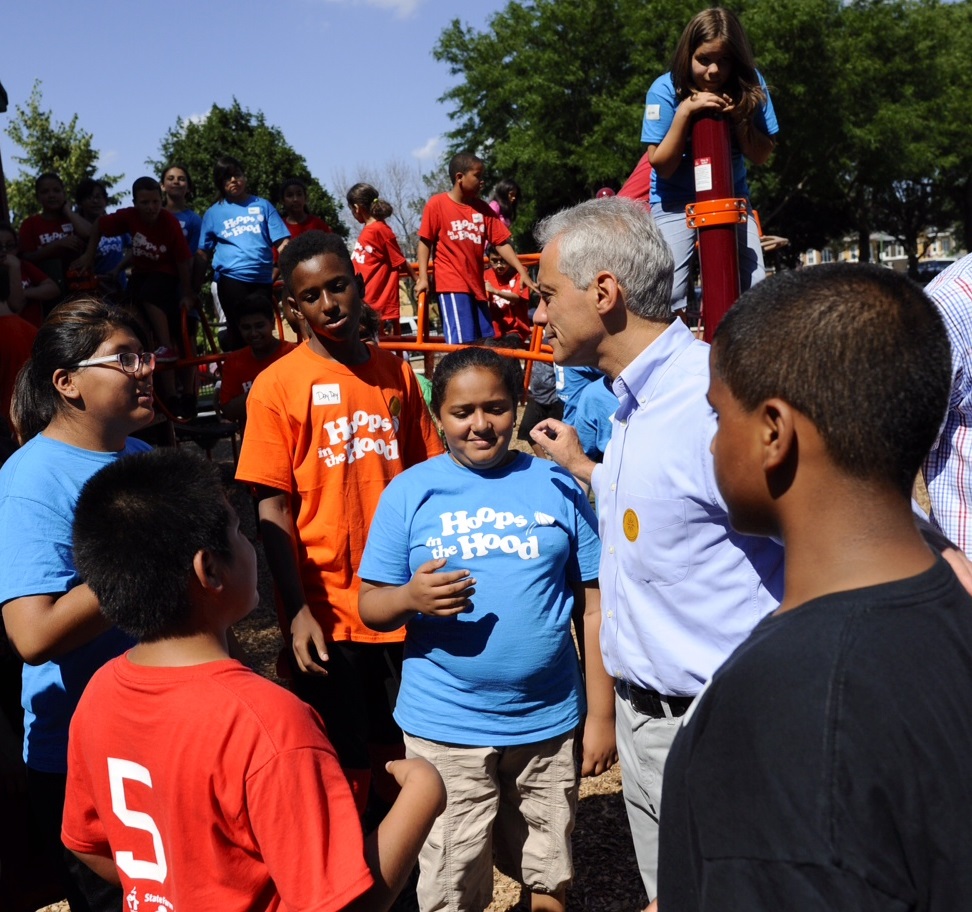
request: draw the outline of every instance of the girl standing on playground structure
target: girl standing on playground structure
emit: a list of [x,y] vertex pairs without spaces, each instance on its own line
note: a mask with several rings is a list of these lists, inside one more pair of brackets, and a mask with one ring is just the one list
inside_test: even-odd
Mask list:
[[416,276],[414,270],[401,251],[396,235],[386,221],[394,212],[393,207],[379,196],[378,191],[368,183],[357,183],[348,190],[346,198],[354,219],[364,226],[356,242],[352,257],[355,270],[361,277],[365,285],[364,300],[381,315],[381,335],[398,335],[400,331],[400,271],[403,267],[414,283]]
[[19,374],[13,401],[18,433],[24,444],[0,469],[0,599],[8,638],[24,661],[22,699],[25,712],[24,754],[30,811],[45,856],[59,876],[73,912],[119,910],[123,902],[119,891],[100,879],[62,847],[60,835],[67,765],[68,728],[73,712],[88,680],[99,667],[131,646],[133,641],[103,618],[97,597],[77,574],[72,553],[72,524],[79,491],[95,471],[127,454],[149,450],[148,444],[128,436],[152,422],[154,353],[146,350],[142,328],[128,312],[91,298],[77,298],[55,307],[37,334],[30,359]]
[[591,506],[569,475],[549,462],[510,449],[519,387],[516,364],[485,348],[469,347],[443,357],[433,377],[432,408],[450,452],[404,471],[382,493],[359,570],[362,581],[359,608],[363,621],[378,631],[406,627],[404,666],[394,717],[405,732],[406,756],[429,759],[447,784],[448,805],[420,852],[419,904],[422,909],[484,910],[492,898],[493,843],[499,868],[531,889],[531,909],[561,912],[572,871],[570,844],[578,786],[573,739],[584,714],[583,682],[570,630],[573,617],[586,661],[587,718],[583,734],[583,775],[600,774],[615,762],[613,683],[603,669],[599,647],[600,605],[597,577],[600,548]]
[[[719,7],[701,11],[685,28],[674,53],[671,70],[654,81],[647,94],[641,140],[648,143],[648,155],[652,168],[650,203],[652,215],[676,258],[671,309],[681,311],[687,306],[696,232],[685,224],[685,206],[696,201],[695,172],[691,144],[692,121],[700,114],[712,112],[728,117],[731,125],[731,148],[734,197],[749,199],[744,156],[756,164],[766,163],[774,147],[778,124],[765,80],[756,69],[748,39],[736,15]],[[756,221],[750,217],[747,225],[738,226],[738,242],[742,291],[765,278],[765,272]]]

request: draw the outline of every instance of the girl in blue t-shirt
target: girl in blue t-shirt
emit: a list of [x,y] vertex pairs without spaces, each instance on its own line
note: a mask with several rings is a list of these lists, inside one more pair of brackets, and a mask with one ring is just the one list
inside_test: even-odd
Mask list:
[[[718,113],[730,119],[732,166],[735,197],[749,199],[744,156],[756,164],[765,164],[774,148],[778,125],[766,83],[756,69],[748,39],[737,17],[728,10],[716,7],[702,11],[693,18],[683,32],[673,56],[671,71],[656,79],[647,93],[641,140],[648,143],[647,154],[652,167],[650,200],[651,212],[675,257],[675,273],[672,297],[672,310],[680,311],[686,308],[690,286],[690,269],[697,233],[685,223],[685,205],[695,202],[697,181],[704,187],[707,176],[704,165],[695,166],[691,145],[692,122],[700,113]],[[751,217],[747,225],[739,226],[738,237],[741,285],[744,291],[765,277],[757,224]]]
[[24,661],[22,695],[25,718],[24,755],[30,811],[40,849],[73,909],[118,910],[122,905],[122,895],[62,847],[60,830],[66,779],[69,723],[84,687],[97,669],[132,645],[131,638],[109,624],[100,613],[98,599],[79,576],[72,554],[72,525],[77,499],[86,481],[101,468],[130,453],[148,450],[148,444],[128,436],[152,422],[154,353],[145,350],[144,330],[129,312],[93,298],[76,298],[55,307],[37,333],[30,358],[18,376],[12,409],[21,446],[0,469],[0,602],[8,638]]
[[574,734],[584,715],[581,673],[571,633],[573,618],[586,660],[587,717],[583,737],[583,775],[595,775],[609,768],[615,760],[612,681],[602,667],[598,639],[600,608],[597,575],[600,550],[591,506],[569,475],[551,463],[510,449],[518,394],[517,365],[484,348],[468,348],[447,355],[434,372],[431,406],[448,446],[448,453],[413,467],[391,481],[380,499],[359,570],[361,618],[377,631],[406,626],[405,658],[394,717],[405,733],[407,755],[426,757],[440,770],[449,800],[420,854],[420,908],[485,909],[492,897],[493,833],[498,866],[533,891],[532,909],[561,910],[572,873],[570,842],[577,792]]
[[213,257],[212,263],[219,303],[226,317],[227,350],[237,350],[244,345],[238,329],[238,307],[247,295],[257,291],[271,298],[274,263],[273,250],[281,251],[291,237],[290,232],[277,210],[268,200],[252,195],[248,190],[247,179],[241,163],[231,156],[222,156],[217,160],[213,174],[218,199],[203,215],[200,249]]

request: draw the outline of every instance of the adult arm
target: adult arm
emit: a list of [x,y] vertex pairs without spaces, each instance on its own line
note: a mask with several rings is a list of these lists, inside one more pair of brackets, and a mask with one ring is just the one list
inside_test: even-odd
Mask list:
[[294,547],[294,525],[289,493],[260,485],[257,494],[261,536],[270,571],[282,601],[286,615],[291,624],[292,648],[301,671],[327,674],[326,669],[316,661],[311,652],[311,647],[315,648],[321,661],[327,662],[328,654],[324,632],[312,613],[303,589]]
[[80,584],[61,595],[33,595],[13,599],[4,604],[2,611],[3,619],[10,641],[24,662],[30,665],[38,665],[59,657],[93,640],[112,626],[101,613],[97,597],[86,584]]
[[613,767],[618,761],[615,721],[614,681],[605,670],[599,642],[601,619],[600,594],[597,579],[573,585],[574,597],[574,623],[581,649],[581,658],[584,671],[587,709],[583,735],[582,776],[597,776]]
[[569,425],[555,419],[547,418],[537,424],[530,432],[531,439],[544,451],[547,456],[569,472],[583,485],[590,486],[592,475],[597,463],[585,454],[579,440],[576,429]]
[[389,631],[400,628],[412,617],[419,613],[435,617],[448,617],[463,612],[468,606],[468,597],[474,593],[475,580],[465,568],[443,573],[436,572],[447,563],[445,558],[429,561],[420,566],[406,584],[399,586],[362,581],[359,597],[359,612],[364,623],[374,630]]
[[[44,273],[43,280],[23,290],[23,294],[25,303],[50,301],[59,297],[60,291],[56,282]],[[38,271],[37,267],[31,267]]]

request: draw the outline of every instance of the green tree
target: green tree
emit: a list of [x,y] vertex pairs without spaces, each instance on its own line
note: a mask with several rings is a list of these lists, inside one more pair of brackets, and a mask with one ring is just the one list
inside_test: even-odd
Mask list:
[[443,32],[432,54],[446,64],[459,81],[440,99],[453,106],[454,129],[449,132],[446,157],[462,149],[471,149],[486,158],[488,184],[503,177],[515,178],[525,192],[514,228],[519,249],[534,249],[530,229],[537,218],[591,196],[602,185],[620,183],[641,156],[640,125],[649,74],[661,73],[682,25],[695,11],[695,2],[672,0],[661,17],[643,0],[514,0],[490,19],[488,30],[479,32],[455,19]]
[[[6,133],[23,151],[22,155],[12,157],[21,167],[18,177],[8,182],[7,189],[11,218],[18,223],[28,216],[38,213],[40,209],[35,197],[34,182],[39,173],[54,172],[60,174],[70,198],[81,178],[96,176],[100,153],[92,147],[92,134],[79,128],[76,113],[68,123],[54,121],[52,111],[44,109],[40,79],[35,81],[26,105],[15,105],[15,115],[7,127]],[[105,184],[109,191],[121,179],[121,175],[100,174],[97,178]],[[112,202],[118,201],[110,196]]]
[[148,160],[147,164],[158,174],[170,163],[181,163],[189,169],[196,187],[196,198],[191,204],[200,215],[208,208],[215,196],[211,175],[216,161],[222,154],[239,158],[246,170],[249,190],[256,195],[278,202],[279,186],[283,180],[293,177],[303,180],[308,186],[308,209],[328,223],[335,232],[347,238],[349,229],[341,220],[337,203],[310,172],[305,159],[291,147],[278,127],[268,124],[262,112],[244,109],[235,98],[227,109],[214,104],[206,116],[198,120],[179,119],[161,140],[158,160]]
[[[781,130],[773,157],[765,167],[750,167],[750,190],[767,232],[790,237],[792,255],[855,231],[865,240],[872,229],[892,232],[914,251],[920,221],[941,227],[959,209],[972,240],[972,121],[966,110],[972,87],[972,60],[966,51],[972,41],[972,4],[924,0],[738,0],[731,6],[740,16],[753,45],[757,63],[770,86]],[[590,196],[599,186],[623,180],[641,155],[640,128],[644,95],[652,80],[666,70],[681,31],[699,7],[684,0],[511,0],[482,33],[455,20],[442,34],[433,53],[458,80],[441,100],[450,105],[454,127],[447,135],[449,154],[466,147],[486,158],[488,181],[511,175],[522,185],[524,200],[516,227],[520,249],[530,249],[530,229],[537,217]]]

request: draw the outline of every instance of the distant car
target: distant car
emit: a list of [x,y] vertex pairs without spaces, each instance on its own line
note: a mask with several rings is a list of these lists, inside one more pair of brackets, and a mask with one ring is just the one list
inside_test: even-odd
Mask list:
[[402,316],[400,319],[400,333],[402,336],[406,336],[410,335],[417,336],[418,329],[417,318],[413,316]]
[[918,282],[923,286],[929,284],[935,277],[954,263],[955,259],[935,259],[918,262]]

